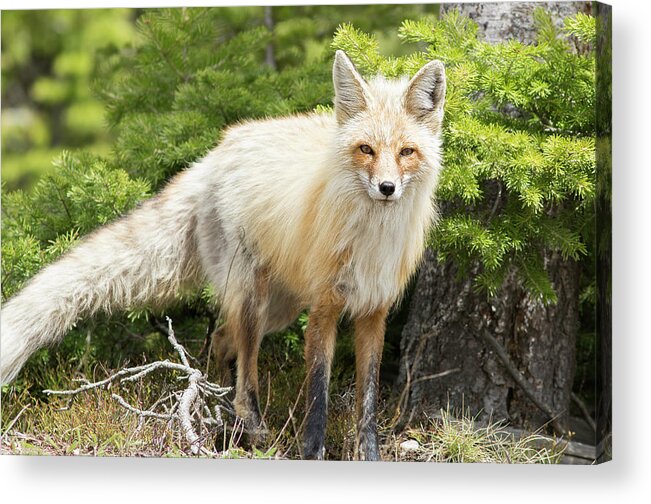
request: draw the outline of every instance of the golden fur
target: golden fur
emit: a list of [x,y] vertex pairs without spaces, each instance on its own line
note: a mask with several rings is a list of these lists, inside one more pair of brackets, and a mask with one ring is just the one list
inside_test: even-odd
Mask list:
[[[26,360],[37,349],[57,341],[82,317],[147,305],[163,306],[181,291],[210,281],[218,294],[228,321],[218,333],[224,340],[216,343],[216,354],[222,362],[237,355],[239,369],[236,404],[239,414],[252,422],[260,422],[257,401],[257,352],[263,334],[287,327],[305,307],[311,310],[306,339],[306,359],[318,361],[319,380],[328,379],[338,318],[343,311],[357,321],[358,378],[369,387],[368,373],[376,373],[382,346],[385,315],[399,297],[422,257],[425,237],[436,216],[433,197],[439,173],[440,135],[445,88],[444,68],[438,61],[425,65],[412,80],[363,79],[345,54],[338,50],[333,70],[335,93],[335,114],[310,114],[246,122],[228,128],[220,145],[173,179],[162,192],[129,215],[96,231],[56,262],[43,270],[2,307],[0,378],[5,383],[14,378]],[[321,420],[314,422],[313,455],[319,456]],[[374,430],[364,429],[369,456],[373,457]],[[324,401],[322,383],[311,377],[315,392]],[[391,183],[396,190],[387,196],[380,190],[383,183]],[[367,407],[364,415],[374,415],[374,407]],[[367,405],[376,396],[369,391]]]

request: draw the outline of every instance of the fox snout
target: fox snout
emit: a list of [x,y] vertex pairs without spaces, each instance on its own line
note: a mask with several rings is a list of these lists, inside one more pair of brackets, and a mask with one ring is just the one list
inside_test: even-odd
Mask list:
[[394,201],[400,199],[403,194],[404,184],[402,177],[396,172],[394,177],[387,173],[383,174],[373,174],[359,173],[360,177],[365,183],[366,190],[370,198],[374,200],[385,201]]
[[394,194],[395,190],[395,185],[393,182],[385,181],[384,181],[379,184],[379,191],[384,195],[388,197]]
[[385,201],[394,201],[400,198],[403,192],[403,183],[399,176],[393,177],[380,177],[362,172],[358,172],[357,174],[364,186],[369,197],[374,200]]
[[391,201],[399,199],[403,193],[404,184],[409,177],[395,160],[390,147],[379,145],[376,151],[364,143],[360,148],[355,150],[352,164],[369,197],[374,200]]

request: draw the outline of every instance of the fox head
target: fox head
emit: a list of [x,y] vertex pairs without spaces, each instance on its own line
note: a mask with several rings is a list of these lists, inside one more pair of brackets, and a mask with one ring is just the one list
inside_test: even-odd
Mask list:
[[409,187],[417,185],[420,178],[429,171],[438,169],[441,130],[445,97],[446,82],[444,66],[440,61],[431,61],[421,68],[411,80],[404,78],[390,81],[379,75],[368,82],[362,77],[344,51],[336,51],[333,72],[335,95],[335,113],[338,126],[337,143],[340,159],[344,159],[346,168],[353,171],[355,183],[363,187],[373,200],[388,202],[399,200]]

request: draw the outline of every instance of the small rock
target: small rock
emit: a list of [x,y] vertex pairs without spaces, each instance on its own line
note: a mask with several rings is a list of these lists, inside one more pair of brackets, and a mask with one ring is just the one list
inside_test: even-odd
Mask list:
[[400,445],[401,450],[405,452],[417,451],[419,448],[419,443],[415,440],[409,440],[402,442]]

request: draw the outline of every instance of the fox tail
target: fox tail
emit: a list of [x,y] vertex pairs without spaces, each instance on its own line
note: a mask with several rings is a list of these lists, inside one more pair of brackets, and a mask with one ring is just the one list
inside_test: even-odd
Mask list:
[[180,290],[197,284],[201,278],[200,267],[196,252],[196,220],[191,198],[178,198],[179,188],[172,186],[127,216],[92,233],[70,251],[33,277],[17,295],[5,303],[1,310],[0,357],[0,382],[7,383],[13,380],[28,358],[40,348],[58,342],[80,318],[92,315],[100,310],[109,313],[115,310],[144,305],[162,305]]

